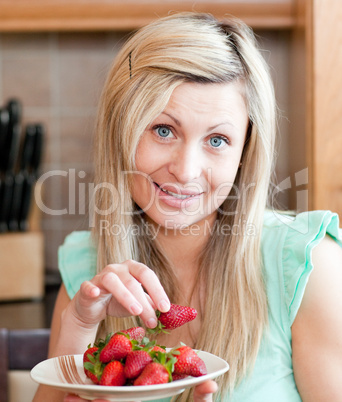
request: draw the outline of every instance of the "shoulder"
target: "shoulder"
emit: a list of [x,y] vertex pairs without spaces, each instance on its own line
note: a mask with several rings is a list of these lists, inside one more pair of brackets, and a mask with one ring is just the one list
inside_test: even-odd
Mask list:
[[341,394],[342,388],[340,381],[342,373],[342,291],[342,249],[331,237],[325,236],[321,243],[313,250],[312,257],[314,268],[309,278],[300,308],[292,326],[293,363],[299,389],[303,397],[313,392],[317,396],[324,392],[331,392],[330,400],[338,400],[333,397]]
[[[291,215],[269,210],[265,214],[261,249],[263,257],[266,279],[273,283],[281,283],[281,287],[275,291],[281,290],[283,293],[282,297],[287,307],[290,326],[295,318],[302,301],[308,280],[314,266],[313,257],[313,252],[317,253],[324,254],[324,249],[333,243],[334,248],[339,249],[338,244],[342,246],[342,238],[339,223],[338,215],[328,211],[317,211],[307,212],[296,215]],[[325,239],[327,235],[335,240],[335,242],[331,241]]]
[[89,280],[96,274],[97,256],[96,246],[93,241],[90,231],[76,231],[78,232],[73,232],[66,237],[64,243],[59,247],[58,254],[58,263],[63,282],[70,298],[74,296],[78,290],[82,282]]
[[322,326],[326,317],[329,319],[329,315],[336,315],[341,316],[342,306],[342,249],[328,234],[325,237],[315,248],[312,253],[312,259],[313,269],[310,276],[303,299],[300,310],[302,312],[313,313],[315,317],[321,313],[320,322]]

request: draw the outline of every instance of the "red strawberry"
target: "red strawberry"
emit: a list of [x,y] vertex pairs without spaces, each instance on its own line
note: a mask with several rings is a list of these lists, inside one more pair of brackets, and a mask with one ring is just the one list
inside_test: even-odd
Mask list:
[[182,346],[173,351],[173,353],[177,360],[174,365],[174,369],[173,374],[185,374],[190,375],[194,377],[198,377],[207,374],[207,370],[204,362],[197,354],[193,349],[188,346]]
[[114,360],[107,364],[104,369],[99,383],[100,385],[109,386],[122,386],[126,383],[126,378],[124,374],[124,367],[122,363],[120,361]]
[[134,379],[138,377],[141,373],[145,367],[145,366],[151,362],[152,362],[152,358],[148,352],[144,350],[136,350],[129,352],[126,358],[125,364],[125,368],[124,370],[126,378],[130,379]]
[[139,344],[142,341],[145,336],[145,334],[146,332],[144,328],[140,327],[133,327],[126,330],[120,331],[121,333],[128,334],[132,340],[136,340]]
[[155,345],[151,350],[152,351],[166,353],[166,350],[160,346],[159,345]]
[[165,330],[172,330],[185,324],[191,321],[196,318],[197,314],[196,309],[190,307],[172,304],[168,312],[162,313],[158,311],[156,312],[158,320],[158,325],[154,328],[148,331],[151,333],[155,333],[166,332]]
[[92,370],[94,371],[94,367],[96,359],[94,355],[95,351],[96,353],[98,349],[98,347],[93,346],[95,347],[89,347],[86,351],[83,356],[83,359],[84,371],[87,377],[91,379],[93,383],[97,384],[99,383],[97,375],[88,369],[85,368],[88,367]]
[[100,353],[99,358],[101,362],[106,363],[110,362],[112,360],[119,360],[125,358],[132,349],[132,343],[126,335],[120,334],[114,334],[109,340],[107,344],[103,348]]
[[183,379],[189,376],[186,374],[182,374],[172,373],[172,381],[175,381]]
[[133,384],[134,386],[159,384],[168,383],[170,378],[170,374],[166,367],[160,363],[156,362],[151,362],[145,367],[139,377],[135,380]]

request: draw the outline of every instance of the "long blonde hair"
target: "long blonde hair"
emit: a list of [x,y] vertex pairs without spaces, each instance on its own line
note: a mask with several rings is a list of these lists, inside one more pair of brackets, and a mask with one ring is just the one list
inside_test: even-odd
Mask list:
[[[240,80],[245,84],[245,95],[250,123],[242,158],[242,165],[234,184],[234,191],[239,191],[240,196],[231,197],[224,202],[220,209],[215,227],[208,243],[200,258],[199,277],[198,283],[206,284],[206,298],[201,312],[202,326],[194,347],[216,354],[229,362],[230,371],[218,380],[222,393],[232,389],[254,364],[263,332],[267,324],[267,304],[260,251],[261,233],[270,177],[273,169],[273,160],[275,129],[275,105],[273,88],[267,66],[258,48],[252,31],[242,22],[233,18],[220,22],[210,15],[194,13],[177,13],[151,23],[134,34],[122,48],[111,69],[104,88],[99,108],[95,146],[95,183],[98,187],[95,200],[97,211],[103,211],[95,214],[93,234],[98,245],[98,271],[110,263],[119,263],[129,259],[139,260],[155,270],[172,302],[177,302],[177,280],[172,272],[171,263],[165,259],[157,243],[142,231],[138,234],[130,233],[126,236],[114,235],[108,230],[103,230],[103,216],[106,212],[107,227],[128,228],[135,224],[143,226],[143,219],[131,196],[130,175],[124,172],[135,171],[135,153],[140,137],[146,128],[165,108],[174,89],[183,82],[224,83]],[[111,330],[117,330],[137,324],[136,318],[122,319],[111,318],[106,321]],[[219,229],[225,225],[238,229],[239,233],[223,236]],[[182,399],[190,399],[189,394],[184,394]]]

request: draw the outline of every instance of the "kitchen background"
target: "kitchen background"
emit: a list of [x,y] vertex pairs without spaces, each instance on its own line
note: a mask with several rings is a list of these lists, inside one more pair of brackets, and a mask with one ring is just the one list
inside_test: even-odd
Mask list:
[[[42,188],[43,202],[47,207],[56,211],[65,209],[69,212],[59,215],[41,214],[41,228],[45,238],[44,257],[44,266],[50,270],[57,270],[57,250],[67,234],[74,230],[88,229],[87,203],[88,199],[88,183],[92,181],[92,139],[98,99],[109,67],[119,48],[129,33],[125,32],[61,33],[0,33],[0,99],[3,106],[12,98],[19,99],[22,104],[22,121],[23,127],[30,123],[43,123],[46,133],[43,158],[39,173],[62,171],[46,179]],[[288,80],[289,70],[289,32],[283,29],[275,30],[257,30],[264,56],[271,66],[281,117],[279,122],[280,128],[280,149],[277,167],[277,174],[279,182],[292,174],[289,167],[289,145],[288,132],[291,125],[288,114],[289,106]],[[75,212],[69,202],[69,196],[75,188]],[[281,199],[283,205],[288,206],[288,195],[285,191]],[[303,169],[306,164],[303,156]],[[71,183],[75,177],[75,185]]]

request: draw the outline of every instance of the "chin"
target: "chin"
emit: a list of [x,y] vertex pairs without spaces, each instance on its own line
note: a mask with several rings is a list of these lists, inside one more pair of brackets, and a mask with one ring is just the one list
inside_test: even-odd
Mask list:
[[148,220],[154,223],[155,225],[160,226],[166,229],[177,231],[178,230],[184,230],[194,225],[202,226],[206,222],[211,222],[214,217],[214,214],[190,216],[180,214],[172,216],[155,214],[151,214],[147,213]]

